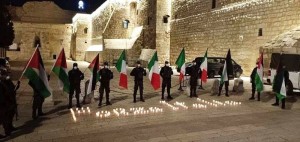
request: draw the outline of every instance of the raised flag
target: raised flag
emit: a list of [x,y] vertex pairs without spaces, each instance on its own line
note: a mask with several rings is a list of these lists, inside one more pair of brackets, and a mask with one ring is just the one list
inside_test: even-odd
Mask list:
[[227,73],[229,77],[234,77],[233,71],[233,67],[231,55],[230,49],[229,49],[226,57],[226,61],[227,67],[226,65],[227,69]]
[[226,81],[228,81],[228,77],[227,68],[227,61],[225,61],[223,68],[222,74],[221,77],[221,84],[222,84]]
[[156,90],[160,88],[160,80],[159,67],[158,60],[157,51],[156,51],[151,59],[148,64],[149,73],[149,77],[152,87],[153,85],[154,90]]
[[277,96],[280,100],[286,97],[287,96],[285,84],[284,73],[282,62],[282,58],[280,55],[280,58],[276,73],[275,78],[274,76],[273,86],[273,90],[276,94]]
[[54,73],[59,79],[58,82],[59,80],[59,85],[61,90],[66,91],[64,92],[69,93],[70,83],[68,78],[67,67],[66,59],[65,55],[64,48],[63,48],[60,53],[52,69],[52,73],[53,71]]
[[184,79],[185,71],[185,67],[186,69],[185,64],[185,52],[184,47],[181,52],[176,61],[176,66],[177,64],[178,69],[180,69],[180,75],[179,79],[182,80]]
[[89,94],[93,91],[95,90],[96,84],[99,80],[99,73],[98,75],[99,67],[99,54],[97,54],[97,55],[94,59],[90,64],[88,67],[91,72],[91,77],[90,75],[89,83],[87,91],[87,94]]
[[32,57],[25,68],[24,72],[23,72],[25,77],[28,78],[31,86],[32,87],[45,98],[50,96],[52,93],[52,91],[49,85],[48,78],[47,74],[45,70],[41,55],[40,54],[39,48],[36,48],[35,52],[34,52]]
[[200,67],[202,72],[201,75],[201,79],[205,84],[207,81],[207,49],[206,52]]
[[257,70],[255,78],[256,90],[259,92],[263,91],[263,53],[261,53],[258,63]]
[[125,51],[124,49],[120,56],[117,62],[116,67],[116,68],[120,74],[119,86],[123,87],[124,88],[128,89],[128,82],[127,75],[126,64],[126,60]]

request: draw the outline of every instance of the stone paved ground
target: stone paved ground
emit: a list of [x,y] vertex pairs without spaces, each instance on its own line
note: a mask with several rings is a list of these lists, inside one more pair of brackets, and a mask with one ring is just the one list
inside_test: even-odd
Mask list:
[[[212,102],[214,100],[223,101],[238,101],[242,103],[240,106],[213,107],[209,106],[205,109],[191,109],[192,104],[197,102],[196,98],[192,99],[188,97],[186,92],[178,92],[177,76],[174,77],[171,91],[174,99],[168,103],[185,102],[189,109],[181,109],[174,111],[167,107],[159,104],[160,98],[160,93],[153,91],[147,79],[145,79],[145,94],[146,102],[142,102],[132,103],[132,97],[133,79],[129,78],[129,90],[121,90],[117,87],[118,81],[118,75],[115,69],[111,69],[115,72],[115,77],[111,84],[111,98],[112,106],[105,106],[101,108],[97,108],[97,102],[88,105],[91,109],[91,115],[77,115],[77,122],[73,121],[70,111],[66,109],[67,101],[66,95],[58,91],[57,78],[52,74],[50,84],[54,90],[55,98],[55,104],[48,98],[44,104],[44,112],[48,114],[35,121],[31,120],[31,111],[32,91],[28,85],[26,79],[22,79],[22,83],[18,93],[19,112],[20,120],[13,123],[20,129],[7,140],[24,142],[29,141],[50,141],[54,142],[67,141],[155,141],[216,141],[220,142],[229,141],[241,142],[250,141],[256,142],[261,141],[300,141],[300,104],[296,101],[300,98],[297,95],[288,99],[286,111],[270,105],[274,102],[274,96],[270,92],[270,87],[266,85],[266,90],[262,96],[261,102],[247,100],[251,93],[249,79],[245,78],[244,85],[247,90],[243,93],[238,93],[230,92],[230,98],[224,96],[218,97],[210,94],[212,79],[204,86],[205,90],[198,90],[199,98]],[[139,116],[135,116],[119,117],[113,114],[110,118],[100,119],[95,116],[96,111],[111,111],[115,108],[125,108],[128,110],[132,107],[156,107],[160,107],[164,109],[164,113]],[[20,76],[24,62],[12,62],[12,67],[15,81]],[[53,62],[49,61],[45,63],[48,72]],[[80,65],[81,70],[87,67],[87,63],[81,62]],[[86,79],[89,77],[89,71],[85,71]],[[3,134],[3,129],[0,127],[0,133]],[[232,82],[230,82],[230,91],[232,88]],[[71,66],[72,62],[67,64]]]

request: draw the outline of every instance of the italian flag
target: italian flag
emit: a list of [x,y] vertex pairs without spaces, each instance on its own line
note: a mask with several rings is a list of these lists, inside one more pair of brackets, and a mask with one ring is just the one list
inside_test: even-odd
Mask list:
[[124,88],[128,89],[127,71],[126,68],[126,61],[125,50],[123,50],[123,51],[120,56],[120,57],[117,62],[116,67],[116,68],[120,74],[119,86],[123,87]]
[[226,81],[228,81],[227,66],[227,65],[226,61],[225,61],[222,73],[221,78],[221,84],[222,84]]
[[202,72],[201,75],[201,79],[205,84],[207,81],[207,49],[201,65],[200,67]]
[[39,48],[36,48],[36,49],[33,55],[26,66],[24,71],[23,73],[25,77],[29,79],[31,86],[37,90],[44,98],[49,97],[52,93],[52,91],[49,85],[48,80],[47,74],[45,70],[41,55],[40,54]]
[[66,92],[67,93],[69,93],[70,83],[68,78],[67,67],[66,59],[64,49],[62,49],[52,69],[52,73],[53,71],[54,73],[59,79],[59,83],[60,89]]
[[260,92],[263,90],[263,79],[262,81],[263,77],[263,53],[262,53],[259,59],[258,63],[257,72],[255,78],[256,89],[259,93]]
[[176,61],[176,64],[177,66],[180,70],[180,75],[179,79],[182,80],[184,79],[185,71],[185,52],[184,48],[183,48],[179,56]]
[[90,64],[88,67],[91,72],[91,77],[90,75],[89,83],[87,91],[87,94],[89,94],[93,91],[95,90],[96,84],[99,80],[99,76],[98,72],[99,68],[99,54],[97,54],[97,55],[94,59]]
[[151,59],[148,64],[149,73],[149,77],[152,87],[153,85],[154,90],[156,90],[160,88],[160,80],[159,67],[158,60],[157,51],[156,51]]

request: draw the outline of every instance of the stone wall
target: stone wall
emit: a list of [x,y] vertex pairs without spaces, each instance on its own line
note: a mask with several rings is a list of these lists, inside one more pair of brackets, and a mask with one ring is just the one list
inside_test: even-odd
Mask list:
[[[232,52],[232,57],[238,64],[242,65],[245,75],[249,75],[254,66],[259,53],[259,48],[270,40],[283,33],[291,30],[300,25],[300,10],[299,12],[300,1],[284,0],[254,0],[250,1],[240,0],[224,0],[218,1],[216,9],[212,9],[212,0],[203,0],[199,1],[195,0],[177,0],[172,3],[171,39],[170,43],[171,51],[170,55],[171,63],[175,62],[182,48],[185,47],[187,61],[191,61],[196,57],[204,55],[206,49],[208,48],[208,56],[218,56],[225,57],[227,51],[230,48]],[[262,36],[258,36],[259,28],[262,28]]]
[[40,2],[34,1],[36,2],[27,2],[21,7],[16,7],[10,6],[8,7],[12,16],[12,20],[17,21],[27,22],[36,23],[59,23],[63,24],[72,22],[72,18],[75,14],[75,12],[66,10],[64,10],[59,7],[53,2],[46,1]]
[[36,36],[40,38],[42,58],[47,60],[48,59],[53,59],[53,55],[58,55],[61,49],[61,48],[65,48],[66,56],[68,58],[70,58],[70,46],[71,40],[72,26],[69,24],[44,24],[30,23],[16,22],[15,20],[14,24],[15,36],[14,43],[18,44],[20,51],[7,51],[7,56],[11,58],[11,60],[28,60],[31,56],[35,48],[34,44]]

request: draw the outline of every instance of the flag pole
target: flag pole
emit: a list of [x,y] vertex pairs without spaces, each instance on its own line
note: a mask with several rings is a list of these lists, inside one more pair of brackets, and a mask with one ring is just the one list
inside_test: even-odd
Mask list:
[[40,45],[37,45],[36,48],[31,57],[27,64],[23,70],[23,71],[19,79],[17,80],[20,81],[23,76],[25,71],[28,67],[28,66],[31,61],[33,57],[35,52],[36,52],[37,49],[38,51],[38,46]]

